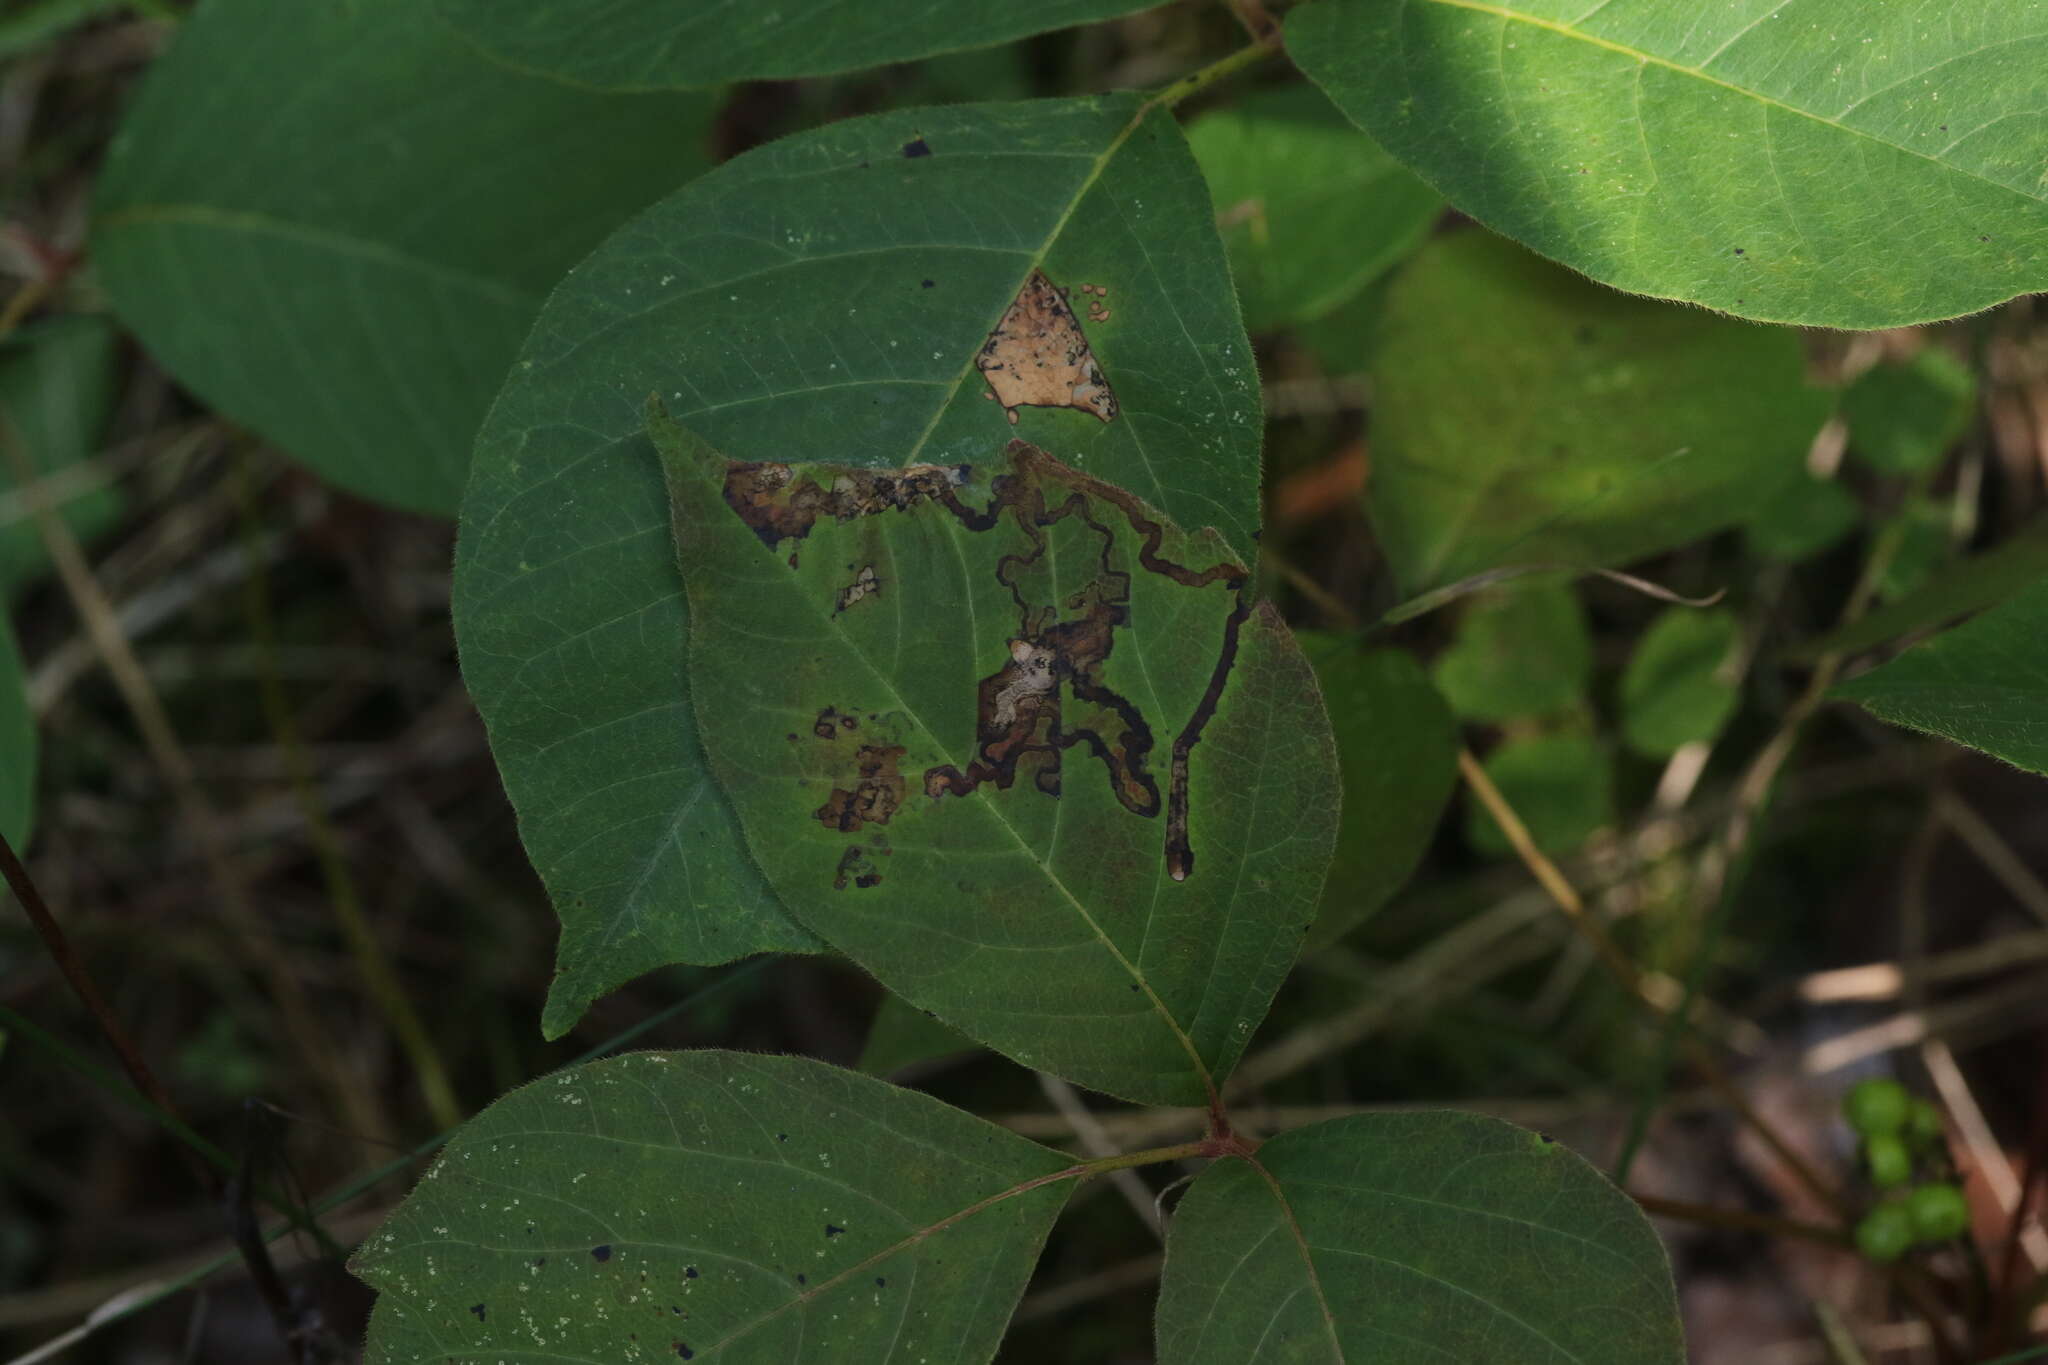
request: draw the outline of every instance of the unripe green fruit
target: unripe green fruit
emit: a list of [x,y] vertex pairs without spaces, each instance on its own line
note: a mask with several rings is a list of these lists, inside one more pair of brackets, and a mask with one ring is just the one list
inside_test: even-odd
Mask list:
[[1945,1138],[1945,1126],[1941,1110],[1929,1100],[1915,1098],[1911,1105],[1905,1128],[1906,1138],[1911,1145],[1923,1149],[1936,1148]]
[[1893,1188],[1906,1182],[1912,1174],[1912,1159],[1903,1142],[1896,1135],[1880,1134],[1866,1138],[1865,1155],[1872,1182],[1880,1188]]
[[1905,1204],[1918,1242],[1929,1243],[1948,1241],[1963,1234],[1969,1227],[1970,1220],[1968,1207],[1962,1192],[1955,1186],[1946,1182],[1919,1186],[1908,1194]]
[[1867,1259],[1877,1262],[1895,1261],[1908,1250],[1916,1238],[1913,1219],[1904,1206],[1897,1203],[1884,1203],[1870,1210],[1856,1227],[1855,1238],[1858,1249]]
[[1843,1101],[1844,1114],[1851,1128],[1865,1137],[1898,1133],[1907,1121],[1913,1099],[1899,1082],[1888,1079],[1872,1079],[1860,1082],[1847,1093]]

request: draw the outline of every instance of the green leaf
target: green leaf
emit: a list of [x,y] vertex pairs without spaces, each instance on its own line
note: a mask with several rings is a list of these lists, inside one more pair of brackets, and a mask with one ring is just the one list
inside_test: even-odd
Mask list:
[[350,1267],[379,1292],[365,1357],[373,1365],[446,1358],[559,1362],[697,1359],[738,1365],[990,1359],[1054,1217],[1070,1192],[1069,1159],[925,1096],[804,1059],[717,1052],[631,1054],[561,1071],[503,1097],[461,1128],[416,1190],[359,1249]]
[[[661,202],[594,253],[549,300],[480,437],[458,551],[454,608],[466,680],[484,718],[529,851],[563,920],[561,966],[542,1025],[556,1037],[601,993],[655,966],[817,946],[780,908],[747,857],[730,808],[703,771],[682,663],[687,624],[658,468],[642,432],[649,391],[737,458],[782,459],[799,452],[875,468],[989,458],[1013,430],[1141,496],[1186,526],[1216,525],[1243,555],[1258,525],[1260,415],[1255,375],[1201,178],[1170,116],[1118,97],[897,112],[841,122],[746,153]],[[1014,429],[983,392],[977,355],[1021,289],[1040,271],[1062,286],[1119,407],[1109,422],[1088,411],[1023,408]],[[1109,321],[1081,317],[1085,300],[1104,303]]]
[[1623,735],[1631,748],[1649,758],[1667,758],[1685,744],[1713,739],[1734,709],[1739,695],[1729,668],[1737,653],[1739,626],[1731,611],[1674,606],[1666,609],[1639,640],[1620,681]]
[[1209,183],[1247,325],[1256,332],[1315,318],[1332,311],[1419,244],[1442,207],[1442,200],[1360,133],[1313,87],[1298,85],[1255,91],[1235,104],[1198,117],[1187,129],[1188,142]]
[[1881,472],[1900,475],[1921,472],[1935,465],[1967,428],[1974,408],[1976,381],[1969,367],[1940,347],[1926,347],[1905,364],[1880,364],[1865,372],[1843,393],[1842,408],[1850,429],[1851,451]]
[[1918,587],[1799,650],[1795,657],[1805,660],[1829,652],[1855,653],[1920,629],[1937,626],[1994,605],[2048,574],[2048,523],[2035,522],[1995,547],[1942,567]]
[[1830,695],[1857,702],[1877,717],[1893,724],[1932,733],[1981,750],[2034,773],[2048,774],[2048,577],[2021,590],[2002,605],[1902,653],[1886,664],[1836,686]]
[[196,10],[151,72],[112,149],[99,185],[90,253],[117,311],[183,385],[349,490],[411,509],[447,514],[456,508],[475,431],[542,298],[564,271],[622,219],[707,163],[702,145],[715,105],[706,96],[605,96],[514,72],[481,56],[414,0],[279,5],[272,0],[212,0]]
[[1434,681],[1453,711],[1465,720],[1494,722],[1564,710],[1577,704],[1584,694],[1593,670],[1592,640],[1578,596],[1569,579],[1523,579],[1476,594],[1465,602],[1454,641],[1433,664]]
[[0,616],[0,832],[16,850],[25,849],[32,832],[39,735],[27,695],[25,668],[5,616]]
[[1207,1100],[1243,1048],[1293,959],[1318,901],[1335,831],[1339,794],[1328,721],[1309,665],[1270,606],[1252,604],[1250,575],[1214,531],[1185,535],[1130,493],[1018,441],[976,463],[894,469],[730,462],[655,411],[650,428],[667,467],[691,620],[689,684],[712,770],[740,815],[750,849],[788,910],[910,1002],[1020,1062],[1140,1103]]
[[[1613,777],[1609,759],[1592,737],[1566,732],[1511,739],[1489,753],[1482,767],[1527,829],[1539,850],[1559,856],[1577,849],[1594,832],[1614,819]],[[1466,837],[1475,850],[1492,857],[1507,856],[1512,850],[1504,833],[1480,803],[1471,799],[1466,808]]]
[[1808,477],[1791,477],[1749,518],[1743,530],[1751,551],[1764,558],[1797,563],[1828,549],[1852,531],[1862,520],[1862,505],[1837,480]]
[[1458,734],[1451,712],[1415,659],[1401,650],[1365,650],[1340,636],[1304,641],[1327,703],[1335,739],[1342,793],[1336,849],[1310,943],[1330,943],[1371,916],[1409,880],[1435,832],[1456,782]]
[[1374,462],[1367,509],[1406,590],[1414,593],[1507,563],[1599,567],[1642,557],[1743,520],[1800,470],[1807,445],[1830,411],[1828,396],[1805,385],[1799,338],[1599,288],[1486,233],[1470,231],[1431,241],[1394,281],[1382,324],[1375,369]]
[[1451,1111],[1343,1117],[1289,1132],[1261,1144],[1254,1158],[1218,1160],[1196,1178],[1171,1222],[1157,1316],[1159,1359],[1178,1365],[1271,1365],[1313,1362],[1353,1365],[1496,1361],[1527,1365],[1680,1365],[1685,1349],[1669,1265],[1655,1233],[1636,1206],[1587,1163],[1552,1140],[1496,1120]]
[[1051,30],[1113,18],[1148,7],[1157,0],[1045,0],[1026,6],[1003,0],[951,0],[941,9],[904,0],[869,0],[858,5],[809,1],[764,6],[621,4],[616,0],[432,0],[444,19],[476,45],[511,66],[547,73],[568,82],[605,89],[640,89],[718,85],[729,82],[825,75],[1003,43]]
[[2038,117],[2039,73],[2048,63],[2048,20],[2038,8],[1976,0],[1940,8],[1843,0],[1743,0],[1721,5],[1587,4],[1580,0],[1327,0],[1293,10],[1286,24],[1288,54],[1367,132],[1470,216],[1608,285],[1763,320],[1851,328],[1891,327],[1972,312],[2048,283],[2048,187],[2038,175],[2048,156],[2048,125]]
[[[35,468],[43,474],[42,492],[55,502],[72,535],[87,542],[111,528],[120,517],[124,499],[105,473],[80,465],[98,451],[117,397],[115,331],[105,319],[82,315],[55,319],[24,329],[0,343],[0,409]],[[47,556],[34,513],[17,487],[12,462],[0,458],[0,601],[45,571]]]
[[884,993],[859,1059],[858,1070],[867,1075],[885,1078],[914,1065],[976,1049],[975,1043],[930,1014],[911,1005],[892,993]]

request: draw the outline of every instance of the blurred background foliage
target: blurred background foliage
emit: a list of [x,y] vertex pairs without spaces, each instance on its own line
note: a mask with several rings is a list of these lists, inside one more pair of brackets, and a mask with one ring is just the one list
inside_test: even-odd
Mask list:
[[[1869,1193],[1836,1102],[1854,1079],[1893,1073],[1942,1106],[1977,1235],[1947,1266],[1967,1315],[2048,1262],[2048,1243],[2004,1212],[2044,1158],[2048,801],[2038,777],[1809,693],[1818,658],[1860,668],[2047,575],[2048,306],[2026,297],[1953,324],[1857,335],[1760,327],[1604,290],[1469,224],[1276,64],[1185,108],[1266,383],[1266,586],[1310,644],[1343,749],[1346,833],[1309,949],[1247,1057],[1245,1121],[1272,1127],[1380,1106],[1457,1104],[1555,1132],[1602,1165],[1632,1152],[1631,1190],[1742,1215],[1666,1222],[1697,1361],[1835,1361],[1837,1327],[1880,1360],[1925,1360],[1925,1327],[1849,1256],[1770,1229],[1824,1214],[1683,1066],[1557,911],[1457,766],[1462,748],[1658,989],[1698,991],[1691,1027],[1737,1071],[1767,1122],[1856,1201]],[[223,73],[187,70],[138,97],[137,84],[182,25],[291,22],[281,5],[45,0],[0,10],[0,410],[40,492],[0,466],[0,584],[18,653],[0,636],[0,818],[102,989],[195,1128],[265,1183],[309,1198],[347,1191],[322,1223],[346,1247],[405,1191],[422,1143],[506,1089],[643,1025],[633,1044],[795,1051],[889,1076],[1078,1151],[1166,1137],[1188,1118],[1094,1103],[965,1043],[828,956],[658,971],[599,1001],[567,1039],[544,1044],[536,1026],[557,934],[456,667],[448,610],[454,497],[472,431],[549,283],[646,198],[646,163],[673,182],[783,134],[884,107],[1153,86],[1243,42],[1226,8],[1186,3],[992,49],[831,78],[749,83],[697,96],[557,96],[559,109],[424,21],[375,37],[420,48],[404,84],[326,97],[385,101],[388,143],[308,163],[318,109],[280,108],[245,166]],[[235,1226],[179,1142],[134,1108],[50,958],[11,904],[0,936],[0,1353],[78,1334],[63,1359],[118,1362],[276,1358],[276,1298],[231,1255]],[[1146,1186],[1099,1182],[1057,1227],[1001,1359],[1145,1361],[1159,1248]],[[241,214],[307,219],[263,271],[282,283],[258,316],[236,296],[233,246],[180,297],[159,288],[167,254]],[[570,131],[441,216],[403,210],[471,153],[477,113],[505,107]],[[342,1343],[356,1340],[368,1297],[310,1235],[278,1242],[278,1265]],[[220,101],[176,158],[120,145],[115,132],[136,102]],[[640,171],[556,196],[529,183],[632,128]],[[404,310],[441,287],[481,299],[466,334],[403,337]],[[165,185],[218,196],[191,222],[128,212]],[[1722,897],[1724,831],[1748,823],[1738,895]],[[284,67],[235,73],[262,100],[303,82]],[[338,212],[362,218],[340,261],[322,260]],[[357,52],[362,32],[307,33],[309,52]],[[1783,771],[1768,800],[1747,778],[1774,751]],[[1557,573],[1558,564],[1626,566],[1626,577]],[[142,1286],[89,1332],[85,1315]]]

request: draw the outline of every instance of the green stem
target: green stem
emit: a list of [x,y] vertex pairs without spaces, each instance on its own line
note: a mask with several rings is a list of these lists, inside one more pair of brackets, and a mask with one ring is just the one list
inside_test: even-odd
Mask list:
[[1158,106],[1173,107],[1213,85],[1279,51],[1277,33],[1274,39],[1252,44],[1174,81],[1145,102],[1147,109]]

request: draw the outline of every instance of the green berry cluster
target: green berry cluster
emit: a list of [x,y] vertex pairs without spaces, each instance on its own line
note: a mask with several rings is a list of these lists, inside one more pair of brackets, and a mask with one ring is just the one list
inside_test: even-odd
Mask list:
[[1864,1162],[1871,1181],[1884,1194],[1857,1225],[1855,1237],[1858,1248],[1871,1261],[1891,1262],[1914,1246],[1948,1241],[1968,1230],[1970,1212],[1958,1186],[1940,1178],[1909,1186],[1918,1166],[1924,1175],[1929,1167],[1945,1165],[1941,1112],[1929,1101],[1911,1096],[1901,1083],[1886,1078],[1859,1082],[1844,1098],[1844,1113],[1849,1126],[1860,1136]]

